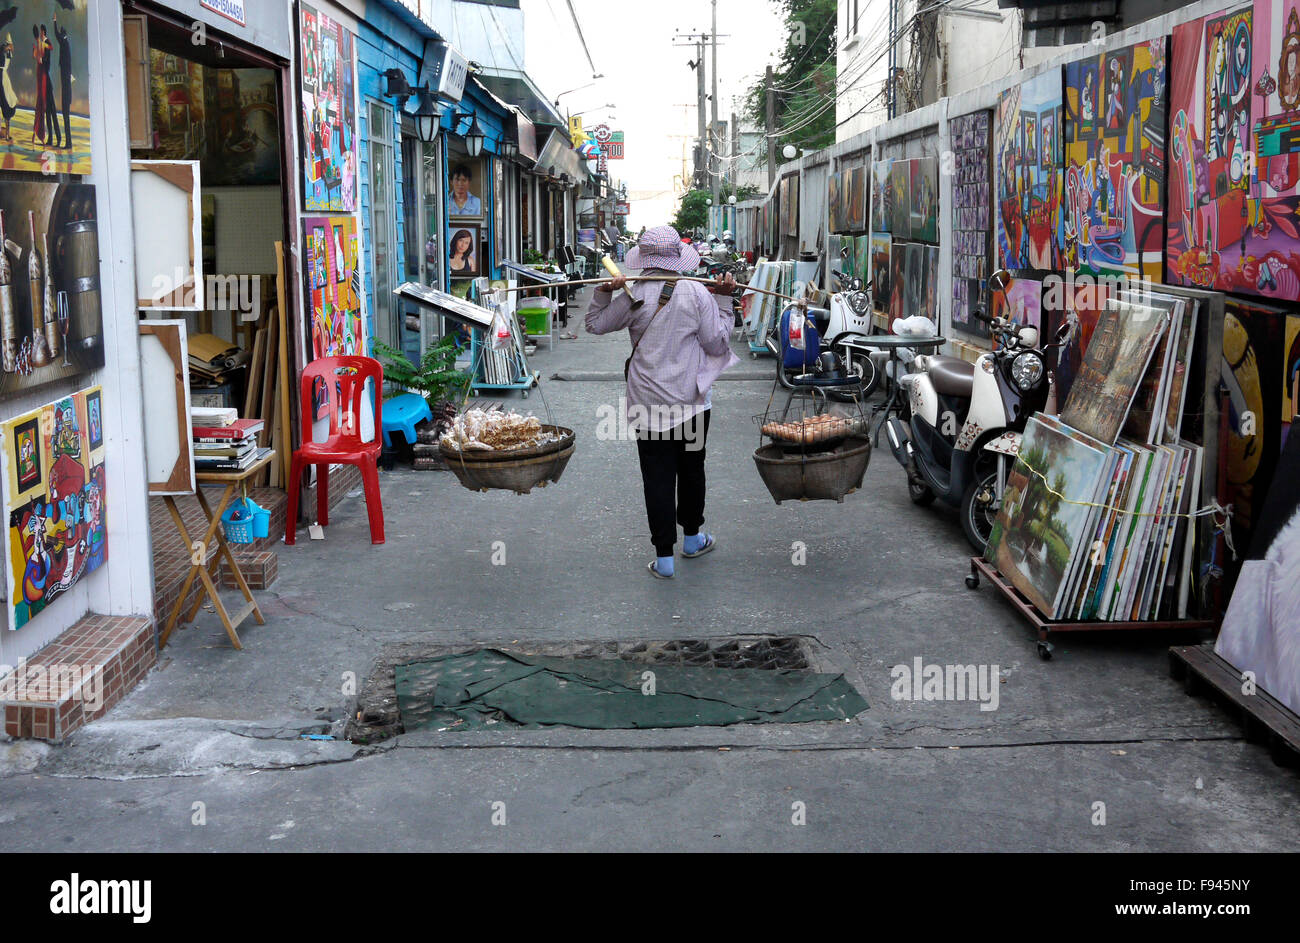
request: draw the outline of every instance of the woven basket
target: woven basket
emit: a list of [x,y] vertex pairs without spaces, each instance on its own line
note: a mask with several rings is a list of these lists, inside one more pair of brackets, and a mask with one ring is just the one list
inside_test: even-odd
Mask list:
[[753,457],[765,485],[778,505],[787,500],[834,500],[838,502],[861,486],[871,455],[871,442],[868,436],[853,436],[831,450],[801,453],[789,453],[779,445],[765,445],[756,450]]
[[441,456],[463,486],[473,491],[507,490],[526,495],[535,487],[543,487],[550,482],[558,482],[575,448],[575,435],[571,429],[555,426],[543,426],[544,430],[562,436],[558,441],[534,448],[506,450],[472,450],[460,451],[440,445]]

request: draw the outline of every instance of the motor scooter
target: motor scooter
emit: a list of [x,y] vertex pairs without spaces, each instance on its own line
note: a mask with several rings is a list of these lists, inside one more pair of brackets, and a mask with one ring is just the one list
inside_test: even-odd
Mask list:
[[[999,317],[989,318],[980,307],[973,316],[990,325],[995,347],[973,363],[941,355],[919,355],[901,382],[908,399],[908,417],[891,416],[884,425],[890,449],[907,473],[910,499],[919,506],[927,506],[937,498],[959,509],[963,530],[972,547],[982,554],[1000,509],[1005,485],[1029,416],[1047,407],[1052,379],[1046,365],[1045,351],[1060,347],[1068,335],[1068,325],[1063,325],[1054,344],[1039,347],[1039,330]],[[990,276],[989,287],[1004,294],[1012,276],[1001,269]]]
[[[859,378],[861,390],[853,395],[864,399],[874,392],[880,382],[880,368],[862,348],[846,345],[845,341],[856,337],[869,338],[872,298],[870,284],[841,272],[833,272],[840,284],[840,290],[831,294],[827,307],[807,307],[804,311],[804,347],[794,348],[789,341],[790,324],[798,309],[792,304],[783,311],[777,330],[765,340],[777,362],[777,380],[783,388],[792,389],[794,377],[809,372],[833,370],[846,376],[855,375]],[[832,398],[840,398],[846,394],[831,393]],[[833,359],[824,358],[823,353],[832,353]]]

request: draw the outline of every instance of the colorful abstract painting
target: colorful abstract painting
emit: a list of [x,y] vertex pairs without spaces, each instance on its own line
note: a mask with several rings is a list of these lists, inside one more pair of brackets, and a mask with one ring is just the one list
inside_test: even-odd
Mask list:
[[1167,205],[1167,277],[1170,282],[1289,301],[1300,299],[1300,228],[1296,225],[1300,198],[1300,10],[1295,0],[1256,0],[1251,4],[1174,27],[1170,86],[1170,178]]
[[304,206],[307,211],[352,212],[356,209],[357,142],[355,137],[354,36],[342,25],[305,3],[301,7],[300,56],[302,75],[302,98],[304,182]]
[[1062,107],[1062,82],[1060,69],[1053,69],[1001,93],[994,122],[994,148],[996,163],[996,238],[998,266],[1015,272],[1061,270],[1065,265],[1060,221],[1061,182],[1059,132]]
[[304,219],[304,262],[310,311],[312,359],[331,356],[364,353],[360,296],[358,288],[359,275],[357,270],[358,250],[355,218],[350,216],[334,217],[308,217]]
[[20,629],[86,575],[103,565],[107,557],[105,511],[106,503],[101,389],[95,386],[0,423],[0,454],[4,469],[4,508],[8,516],[6,548],[6,573],[10,629]]
[[1229,410],[1229,432],[1227,440],[1228,498],[1234,507],[1233,530],[1236,545],[1246,547],[1258,520],[1260,505],[1272,482],[1281,448],[1285,325],[1286,313],[1279,309],[1230,298],[1226,301],[1222,351],[1221,382],[1228,392]]
[[1081,274],[1130,276],[1160,282],[1163,268],[1163,217],[1166,168],[1165,141],[1167,120],[1166,41],[1163,37],[1065,65],[1065,166],[1063,180],[1062,226],[1067,267]]
[[987,324],[973,317],[972,312],[982,304],[983,286],[989,274],[990,228],[989,208],[990,180],[989,142],[990,112],[980,111],[949,119],[949,130],[953,152],[952,289],[952,323],[961,331],[985,337],[989,335]]

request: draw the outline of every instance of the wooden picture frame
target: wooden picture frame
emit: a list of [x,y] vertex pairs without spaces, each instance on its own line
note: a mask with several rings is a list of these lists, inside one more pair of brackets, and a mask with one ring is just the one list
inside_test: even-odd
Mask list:
[[190,407],[187,326],[185,320],[143,320],[139,325],[145,435],[146,473],[149,495],[193,494],[196,487]]
[[202,216],[200,186],[200,166],[198,161],[133,160],[131,177],[136,267],[137,303],[140,309],[203,311],[204,307],[202,252]]

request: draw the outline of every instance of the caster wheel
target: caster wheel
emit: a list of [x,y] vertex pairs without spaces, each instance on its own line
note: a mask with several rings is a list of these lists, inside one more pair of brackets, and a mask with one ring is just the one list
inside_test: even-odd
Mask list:
[[1037,653],[1039,658],[1045,661],[1052,659],[1052,652],[1053,646],[1048,642],[1041,641],[1037,643]]
[[980,584],[979,577],[973,574],[965,577],[965,584],[968,589],[973,590],[977,590]]
[[525,389],[522,393],[522,398],[527,399],[529,396],[529,391]]
[[757,353],[751,351],[749,355],[751,360],[756,360],[757,358]]

